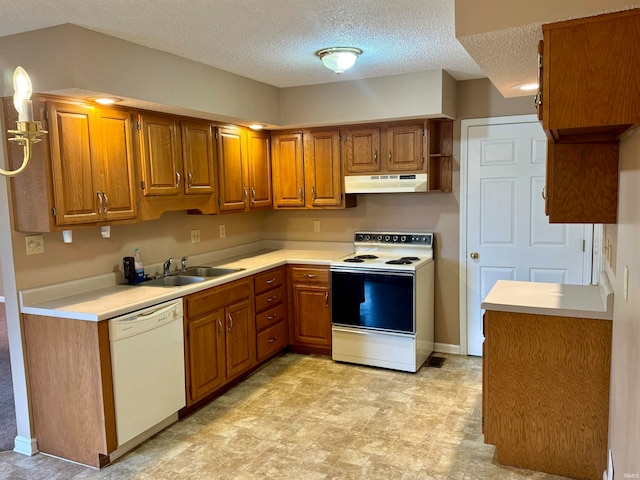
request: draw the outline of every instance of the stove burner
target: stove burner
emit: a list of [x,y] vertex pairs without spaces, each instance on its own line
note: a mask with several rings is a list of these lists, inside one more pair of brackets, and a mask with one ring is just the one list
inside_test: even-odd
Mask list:
[[421,259],[418,257],[412,256],[408,256],[406,257],[401,257],[400,261],[401,260],[418,261]]
[[413,261],[406,258],[401,258],[399,259],[390,260],[384,263],[387,263],[385,264],[398,265],[405,265],[413,263],[411,262]]
[[352,258],[348,258],[343,260],[344,262],[355,263],[363,263],[364,261],[363,259],[356,257]]
[[365,255],[358,255],[354,258],[366,260],[370,260],[380,258],[375,255],[367,254],[363,254]]

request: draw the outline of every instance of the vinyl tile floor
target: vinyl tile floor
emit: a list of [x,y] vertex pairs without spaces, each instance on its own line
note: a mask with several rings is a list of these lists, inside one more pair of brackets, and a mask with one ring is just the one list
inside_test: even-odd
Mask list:
[[225,479],[270,479],[313,480],[334,479],[380,480],[562,479],[556,476],[498,465],[494,459],[495,447],[484,444],[481,429],[481,401],[482,375],[480,358],[439,354],[447,358],[441,368],[423,367],[415,374],[334,362],[326,357],[285,354],[268,363],[243,382],[203,408],[161,432],[102,470],[96,470],[41,454],[29,457],[11,452],[0,453],[0,479],[22,480],[53,479],[137,479],[142,480]]

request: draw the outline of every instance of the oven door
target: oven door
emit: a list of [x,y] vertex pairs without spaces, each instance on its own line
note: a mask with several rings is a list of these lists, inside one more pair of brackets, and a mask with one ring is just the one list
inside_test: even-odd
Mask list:
[[332,324],[343,326],[396,332],[410,334],[415,333],[415,323],[414,319],[415,303],[414,272],[395,272],[379,270],[351,269],[331,269]]

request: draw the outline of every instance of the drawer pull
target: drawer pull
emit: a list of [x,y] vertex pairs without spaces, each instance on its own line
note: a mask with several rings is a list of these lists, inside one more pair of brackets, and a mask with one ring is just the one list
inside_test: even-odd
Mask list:
[[272,343],[276,341],[279,338],[276,336],[268,340],[268,343]]
[[271,279],[265,281],[266,284],[270,284],[273,283],[276,279],[275,277]]
[[269,303],[270,303],[277,299],[277,296],[273,296],[268,298],[265,300]]
[[232,314],[228,314],[229,325],[228,326],[228,331],[230,332],[232,331],[233,323],[233,319],[231,315]]
[[277,313],[275,313],[270,315],[267,317],[267,321],[268,319],[269,321],[274,319],[278,317]]
[[314,274],[308,274],[306,273],[305,272],[304,277],[309,278],[315,278],[318,276]]

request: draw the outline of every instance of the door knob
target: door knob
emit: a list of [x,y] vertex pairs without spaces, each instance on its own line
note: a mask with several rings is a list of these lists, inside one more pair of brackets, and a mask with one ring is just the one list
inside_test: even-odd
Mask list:
[[474,259],[475,260],[479,258],[479,254],[476,252],[471,252],[470,255],[471,259]]

